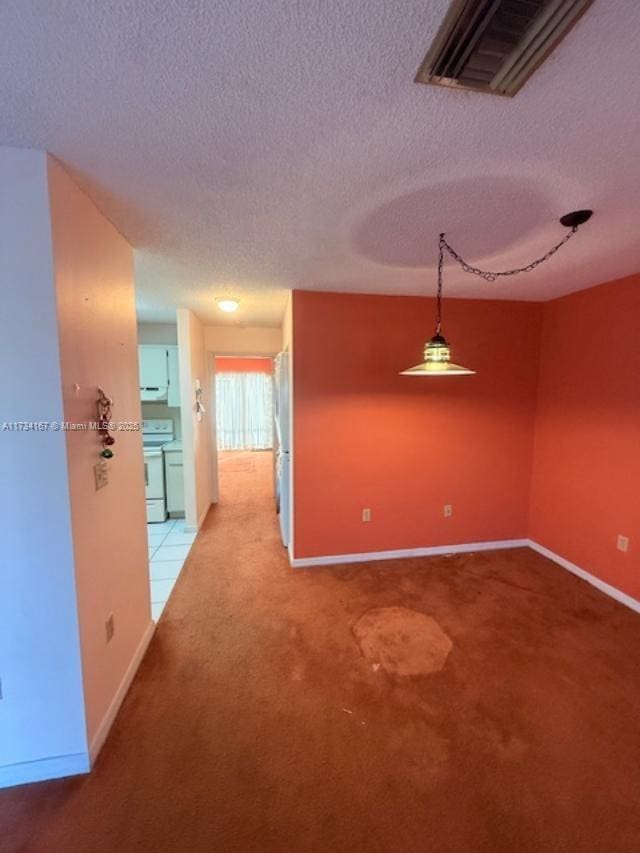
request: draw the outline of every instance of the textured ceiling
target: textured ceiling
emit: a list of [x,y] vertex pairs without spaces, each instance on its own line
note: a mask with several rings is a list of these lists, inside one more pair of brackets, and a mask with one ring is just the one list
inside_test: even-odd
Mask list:
[[[270,325],[279,323],[288,287],[408,294],[433,292],[438,233],[443,229],[454,246],[472,262],[499,268],[520,265],[543,251],[564,232],[556,218],[570,209],[593,206],[597,215],[554,259],[529,275],[488,283],[448,266],[444,292],[449,295],[528,299],[543,299],[640,270],[637,217],[640,205],[640,4],[634,0],[598,0],[514,100],[413,84],[414,74],[448,6],[448,0],[218,0],[38,0],[5,0],[0,6],[0,144],[44,148],[57,155],[135,247],[140,318],[170,320],[175,306],[192,307],[205,321]],[[214,296],[231,293],[243,299],[239,315],[227,318],[215,308]]]

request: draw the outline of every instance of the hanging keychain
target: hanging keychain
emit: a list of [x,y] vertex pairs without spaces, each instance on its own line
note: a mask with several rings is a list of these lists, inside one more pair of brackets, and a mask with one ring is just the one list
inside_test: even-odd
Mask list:
[[107,459],[113,458],[114,454],[110,447],[115,444],[115,438],[109,433],[109,427],[112,418],[112,414],[111,410],[113,403],[112,399],[106,395],[102,389],[98,388],[99,395],[97,402],[98,430],[101,436],[101,440],[103,449],[100,454],[102,458]]

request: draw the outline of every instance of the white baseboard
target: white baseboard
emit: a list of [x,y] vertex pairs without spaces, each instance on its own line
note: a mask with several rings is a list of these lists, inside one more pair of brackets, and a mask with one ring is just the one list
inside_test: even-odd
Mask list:
[[28,762],[19,763],[0,767],[0,788],[32,783],[47,780],[88,773],[90,769],[90,762],[89,755],[85,752],[59,756]]
[[109,707],[92,740],[89,749],[90,763],[93,765],[106,739],[114,721],[152,638],[155,628],[155,622],[150,622],[131,660],[123,678]]
[[207,506],[199,518],[196,526],[184,524],[184,531],[188,533],[198,533],[210,509],[213,504],[213,502]]
[[209,503],[202,513],[198,520],[197,526],[198,530],[199,531],[202,526],[207,515],[210,510],[213,503]]
[[586,581],[605,594],[628,607],[636,612],[640,613],[640,602],[566,559],[536,542],[532,540],[527,540],[527,543],[530,548],[556,563],[567,570]]
[[512,540],[500,540],[408,549],[357,553],[311,557],[295,558],[290,554],[291,565],[296,568],[386,560],[471,552],[526,547],[530,541],[526,539],[516,539]]

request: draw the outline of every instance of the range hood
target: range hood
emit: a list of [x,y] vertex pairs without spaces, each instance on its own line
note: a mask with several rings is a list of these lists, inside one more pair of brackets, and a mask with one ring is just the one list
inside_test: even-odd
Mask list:
[[140,396],[141,402],[149,402],[166,403],[168,399],[168,386],[147,386],[145,387],[140,387]]

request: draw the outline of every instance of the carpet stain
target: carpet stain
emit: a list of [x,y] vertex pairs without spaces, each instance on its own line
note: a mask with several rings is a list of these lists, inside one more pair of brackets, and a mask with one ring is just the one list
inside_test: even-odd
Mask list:
[[388,674],[403,676],[413,676],[426,675],[442,670],[452,647],[451,639],[433,618],[417,611],[402,607],[384,607],[369,609],[353,626],[353,632],[363,656],[375,664],[379,663]]

